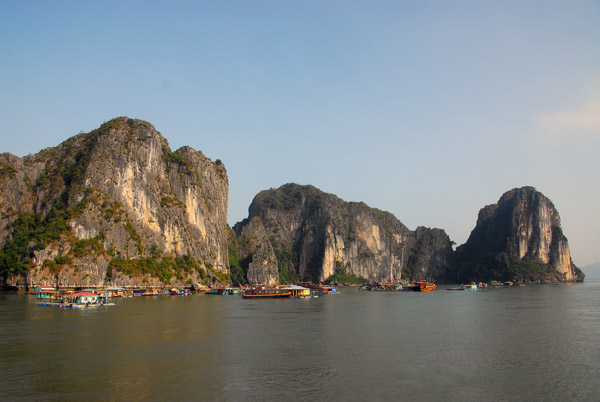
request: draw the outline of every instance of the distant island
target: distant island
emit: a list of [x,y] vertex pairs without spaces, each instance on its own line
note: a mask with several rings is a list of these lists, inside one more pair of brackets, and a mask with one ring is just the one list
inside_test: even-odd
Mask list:
[[227,224],[229,182],[225,166],[220,160],[212,161],[201,152],[186,146],[172,152],[166,140],[149,122],[119,116],[91,132],[75,135],[57,146],[23,158],[6,153],[0,155],[0,276],[2,287],[10,289],[31,289],[39,284],[63,288],[120,286],[129,287],[150,287],[173,286],[195,288],[220,284],[268,284],[293,283],[304,280],[346,283],[369,281],[396,283],[421,278],[443,283],[518,279],[522,280],[583,281],[584,273],[572,263],[567,239],[563,233],[559,215],[551,201],[533,187],[515,188],[502,195],[498,202],[480,209],[477,224],[466,243],[453,250],[453,243],[443,229],[420,227],[410,230],[390,213],[360,203],[348,202],[309,185],[286,184],[278,188],[261,191],[250,205],[248,218],[230,228]]

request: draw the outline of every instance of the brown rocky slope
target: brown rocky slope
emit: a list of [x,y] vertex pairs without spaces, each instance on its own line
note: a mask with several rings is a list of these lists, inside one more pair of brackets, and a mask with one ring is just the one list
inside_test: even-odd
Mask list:
[[57,146],[23,158],[7,154],[0,155],[0,273],[6,285],[21,288],[42,284],[62,287],[81,286],[143,286],[186,285],[220,281],[228,283],[227,232],[228,180],[225,166],[218,160],[214,162],[198,151],[185,147],[173,152],[164,138],[150,123],[122,117],[105,123],[97,130],[77,135]]

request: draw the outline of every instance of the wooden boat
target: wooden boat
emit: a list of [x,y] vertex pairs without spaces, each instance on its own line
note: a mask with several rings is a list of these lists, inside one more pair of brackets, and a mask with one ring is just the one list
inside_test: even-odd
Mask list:
[[172,288],[170,290],[170,294],[174,296],[181,295],[189,295],[189,291],[188,289]]
[[387,292],[396,291],[400,291],[404,290],[403,285],[401,284],[390,283],[382,284],[376,282],[363,284],[359,286],[358,290],[377,291],[383,291]]
[[320,295],[333,294],[341,294],[337,289],[337,287],[333,286],[323,285],[322,283],[316,284],[309,281],[303,282],[298,282],[298,286],[307,288],[312,289],[312,294]]
[[473,283],[465,285],[464,284],[459,288],[449,288],[446,290],[459,290],[457,291],[477,290],[478,288],[477,284]]
[[219,287],[212,287],[209,292],[208,292],[204,294],[211,295],[229,295],[234,294],[233,290],[231,288]]
[[321,285],[315,288],[314,288],[313,292],[314,294],[323,295],[340,294],[336,287],[332,286],[329,286]]
[[257,299],[287,298],[289,298],[292,292],[288,289],[262,288],[254,288],[245,290],[243,294],[243,298],[250,299],[254,298]]
[[305,287],[299,286],[290,285],[282,288],[279,290],[289,290],[290,292],[290,298],[298,299],[303,298],[315,298],[319,297],[319,296],[311,292],[311,289]]
[[432,291],[436,289],[436,285],[434,283],[428,282],[425,280],[414,281],[409,287],[408,286],[409,290],[426,292],[424,291]]

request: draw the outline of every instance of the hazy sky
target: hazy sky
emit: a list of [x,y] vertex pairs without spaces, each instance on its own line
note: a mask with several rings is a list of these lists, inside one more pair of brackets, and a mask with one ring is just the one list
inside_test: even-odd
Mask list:
[[52,1],[0,0],[0,150],[21,156],[53,146],[82,131],[89,132],[114,117],[126,116],[148,120],[167,138],[173,150],[187,144],[226,164],[230,182],[229,224],[245,219],[248,207],[257,192],[289,183],[310,184],[347,201],[359,201],[392,213],[412,230],[419,226],[442,227],[458,245],[464,242],[473,228],[480,208],[497,201],[505,191],[525,185],[534,186],[552,200],[559,211],[575,264],[583,266],[600,260],[600,1],[553,0],[393,1]]

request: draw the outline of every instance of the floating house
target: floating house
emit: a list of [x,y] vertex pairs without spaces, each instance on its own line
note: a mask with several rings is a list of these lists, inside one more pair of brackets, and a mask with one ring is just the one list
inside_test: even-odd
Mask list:
[[107,302],[107,297],[99,295],[95,293],[87,292],[80,292],[74,293],[66,296],[66,300],[70,303],[78,304],[83,305],[88,305],[103,304]]
[[34,293],[37,294],[38,294],[42,291],[54,291],[56,290],[55,287],[51,286],[36,286],[34,289]]
[[41,290],[37,292],[36,291],[38,299],[47,300],[58,300],[60,295],[60,292],[56,290]]

